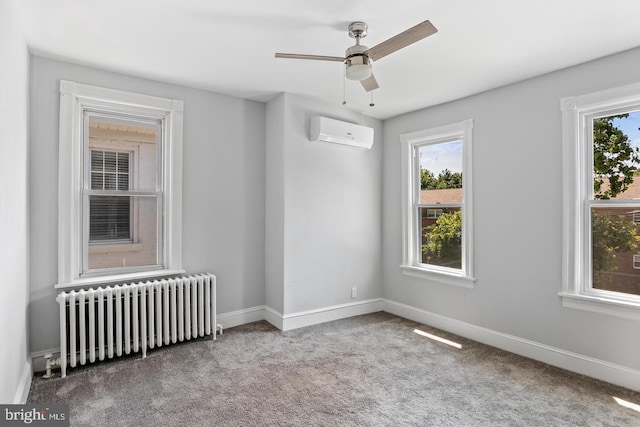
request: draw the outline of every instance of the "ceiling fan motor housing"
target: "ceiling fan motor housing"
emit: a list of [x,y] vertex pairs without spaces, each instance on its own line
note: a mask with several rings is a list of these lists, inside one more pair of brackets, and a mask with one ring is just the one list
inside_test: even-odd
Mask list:
[[370,77],[372,73],[371,61],[367,53],[368,47],[366,46],[358,44],[347,49],[345,55],[346,77],[351,80],[356,80],[358,81],[366,79]]

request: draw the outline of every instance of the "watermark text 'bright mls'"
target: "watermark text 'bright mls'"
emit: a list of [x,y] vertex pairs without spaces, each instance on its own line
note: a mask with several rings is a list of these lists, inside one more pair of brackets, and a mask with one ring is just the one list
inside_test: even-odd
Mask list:
[[35,426],[69,426],[69,404],[59,404],[43,405],[39,404],[31,405],[0,405],[0,426],[34,425]]

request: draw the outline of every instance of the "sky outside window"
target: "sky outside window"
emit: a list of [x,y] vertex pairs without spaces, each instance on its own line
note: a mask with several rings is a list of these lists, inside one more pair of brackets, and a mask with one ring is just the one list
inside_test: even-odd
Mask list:
[[623,131],[628,137],[633,147],[640,148],[640,111],[634,111],[636,112],[627,113],[630,115],[626,118],[617,118],[613,120],[613,125]]
[[[420,163],[421,169],[426,169],[433,173],[436,178],[443,170],[447,169],[453,172],[462,173],[462,141],[452,141],[448,142],[426,145],[420,147]],[[638,136],[640,144],[640,132]]]

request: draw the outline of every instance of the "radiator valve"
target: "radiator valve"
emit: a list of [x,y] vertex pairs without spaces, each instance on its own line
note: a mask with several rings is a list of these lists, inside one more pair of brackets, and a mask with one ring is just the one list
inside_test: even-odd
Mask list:
[[52,367],[60,365],[59,364],[59,360],[57,359],[52,360],[53,355],[50,353],[44,354],[44,358],[46,362],[46,373],[41,377],[47,379],[54,377],[52,376],[54,376],[52,372]]

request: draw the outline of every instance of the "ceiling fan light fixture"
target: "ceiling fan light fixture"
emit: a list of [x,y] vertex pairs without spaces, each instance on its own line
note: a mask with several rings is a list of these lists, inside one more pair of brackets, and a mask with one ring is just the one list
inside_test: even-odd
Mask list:
[[346,75],[347,79],[357,81],[364,80],[370,77],[372,73],[371,64],[355,64],[353,65],[348,65],[346,69]]
[[372,73],[372,69],[371,62],[365,52],[368,47],[360,45],[358,46],[354,46],[347,50],[347,57],[345,62],[346,66],[346,79],[358,81],[364,80],[370,77]]

